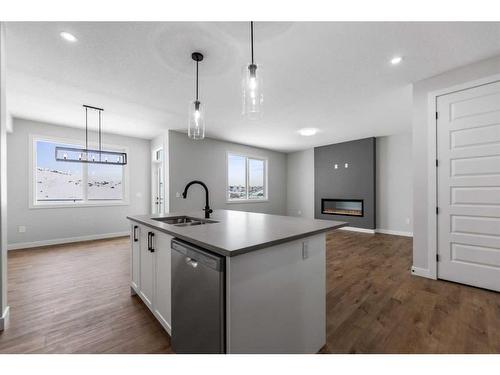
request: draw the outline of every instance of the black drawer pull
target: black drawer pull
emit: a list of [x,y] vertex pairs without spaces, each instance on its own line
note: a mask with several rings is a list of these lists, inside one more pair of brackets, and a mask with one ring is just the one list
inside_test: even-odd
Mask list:
[[153,241],[154,233],[152,232],[148,232],[148,249],[150,252],[154,252],[156,250],[153,247]]
[[137,242],[138,240],[137,235],[137,231],[138,227],[136,224],[133,229],[133,238],[134,242]]

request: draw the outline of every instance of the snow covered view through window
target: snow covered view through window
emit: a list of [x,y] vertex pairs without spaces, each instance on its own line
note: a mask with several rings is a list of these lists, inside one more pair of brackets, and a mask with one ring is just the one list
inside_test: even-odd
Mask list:
[[228,200],[251,200],[266,199],[265,184],[265,160],[246,158],[248,157],[232,154],[228,154],[227,167],[228,175],[227,188]]
[[66,201],[73,202],[89,200],[123,200],[123,188],[122,183],[123,171],[123,167],[118,165],[110,165],[92,164],[58,161],[55,160],[55,147],[80,147],[74,145],[62,144],[46,141],[36,141],[36,202],[51,201]]

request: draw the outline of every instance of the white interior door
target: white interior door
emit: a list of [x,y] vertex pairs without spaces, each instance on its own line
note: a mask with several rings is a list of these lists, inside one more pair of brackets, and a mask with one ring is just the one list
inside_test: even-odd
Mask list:
[[438,277],[444,279],[489,289],[500,291],[500,81],[437,97],[438,117],[437,123],[438,187],[438,256]]

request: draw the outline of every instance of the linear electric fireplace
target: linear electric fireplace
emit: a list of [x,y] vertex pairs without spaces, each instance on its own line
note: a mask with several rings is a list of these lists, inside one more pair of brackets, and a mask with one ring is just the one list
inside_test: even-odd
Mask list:
[[355,216],[362,217],[364,216],[363,201],[362,199],[326,199],[322,198],[321,201],[321,213],[329,215],[336,215]]

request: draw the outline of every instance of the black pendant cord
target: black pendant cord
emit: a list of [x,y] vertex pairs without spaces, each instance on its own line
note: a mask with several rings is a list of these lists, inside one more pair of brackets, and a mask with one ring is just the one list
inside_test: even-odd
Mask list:
[[254,65],[254,36],[253,25],[253,21],[250,22],[251,30],[251,64]]
[[101,134],[101,111],[98,111],[99,115],[99,147],[99,159],[101,162],[102,150],[101,143],[102,145],[101,139],[102,135]]
[[198,102],[198,69],[199,63],[200,62],[196,61],[196,102]]
[[87,152],[88,148],[88,109],[89,108],[85,107],[85,116],[86,132],[85,149]]
[[99,155],[99,160],[101,160],[102,150],[102,113],[103,109],[101,108],[91,106],[87,105],[82,105],[85,109],[85,148],[84,150],[86,155],[86,159],[88,159],[88,149],[89,151],[88,142],[88,110],[91,109],[96,110],[98,113],[98,133]]

